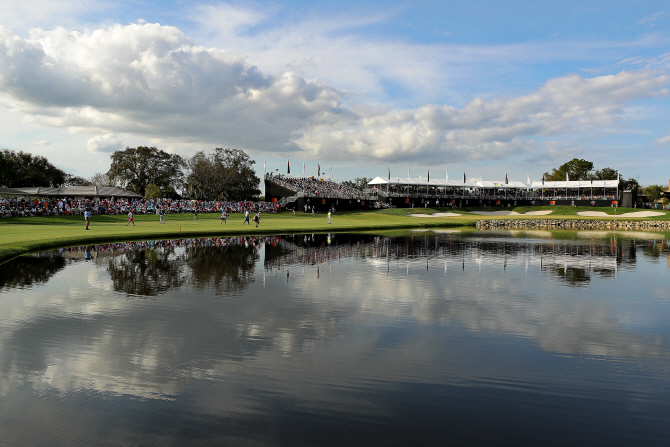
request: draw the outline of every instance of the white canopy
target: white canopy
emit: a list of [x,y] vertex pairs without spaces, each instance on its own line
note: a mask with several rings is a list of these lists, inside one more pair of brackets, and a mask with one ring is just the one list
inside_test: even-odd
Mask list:
[[481,187],[477,183],[467,182],[464,183],[460,181],[441,179],[442,180],[434,179],[429,180],[422,178],[405,178],[397,177],[385,178],[377,177],[368,183],[369,186],[381,186],[385,185],[402,186],[429,186],[441,188],[446,187],[475,188]]
[[24,195],[45,197],[50,196],[58,196],[74,197],[78,196],[95,197],[113,197],[136,198],[141,198],[142,196],[133,192],[119,188],[113,187],[94,186],[67,186],[59,188],[43,187],[18,187],[13,189]]
[[583,181],[533,181],[531,187],[533,189],[574,189],[601,188],[618,188],[619,181],[615,180],[585,180]]

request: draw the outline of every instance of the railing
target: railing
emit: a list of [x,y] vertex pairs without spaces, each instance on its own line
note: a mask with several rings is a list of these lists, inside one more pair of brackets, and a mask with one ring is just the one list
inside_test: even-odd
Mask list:
[[292,196],[288,197],[284,197],[279,200],[278,203],[281,207],[285,207],[289,204],[298,200],[300,198],[305,196],[302,192],[298,192],[298,193]]

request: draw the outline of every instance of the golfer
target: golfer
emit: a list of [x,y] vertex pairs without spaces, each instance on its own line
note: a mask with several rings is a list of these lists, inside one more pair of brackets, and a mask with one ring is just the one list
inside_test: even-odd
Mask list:
[[126,226],[127,226],[131,223],[134,225],[132,226],[136,226],[133,219],[133,215],[132,211],[129,211],[128,216],[128,222]]

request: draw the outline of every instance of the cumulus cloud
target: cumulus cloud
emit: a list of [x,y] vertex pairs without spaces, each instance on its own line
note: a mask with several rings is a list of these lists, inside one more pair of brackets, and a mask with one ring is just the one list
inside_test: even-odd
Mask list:
[[670,145],[670,136],[664,136],[666,137],[661,137],[655,140],[654,143],[654,144],[659,145]]
[[99,152],[106,153],[114,152],[123,148],[123,142],[114,134],[109,133],[104,135],[99,135],[95,137],[91,138],[87,141],[87,148],[90,152],[95,153]]
[[[148,138],[224,145],[258,152],[281,151],[303,152],[305,157],[373,161],[433,160],[447,157],[455,161],[500,159],[514,153],[536,151],[536,139],[606,129],[618,124],[631,101],[658,96],[668,96],[669,76],[647,68],[587,79],[573,74],[549,80],[536,90],[521,96],[471,100],[462,107],[430,104],[411,109],[356,104],[348,92],[291,71],[272,75],[263,73],[238,54],[225,49],[200,47],[175,27],[152,24],[134,24],[78,33],[59,28],[51,31],[35,30],[26,40],[0,29],[0,92],[19,103],[32,123],[100,134],[87,142],[91,152],[108,152],[123,147],[115,134],[132,134]],[[244,15],[236,19],[249,27],[261,19]]]
[[523,96],[488,100],[478,98],[459,108],[429,105],[411,111],[359,112],[359,121],[351,128],[327,132],[312,132],[304,135],[297,140],[301,147],[321,157],[332,148],[341,148],[341,158],[371,156],[378,159],[399,160],[433,159],[437,156],[445,156],[454,161],[501,159],[513,153],[534,151],[534,137],[546,137],[605,129],[618,123],[628,104],[637,99],[668,95],[669,76],[659,75],[649,71],[636,71],[586,79],[574,74],[550,80],[537,90]]
[[37,145],[41,145],[45,146],[50,145],[49,141],[44,139],[43,139],[33,143]]

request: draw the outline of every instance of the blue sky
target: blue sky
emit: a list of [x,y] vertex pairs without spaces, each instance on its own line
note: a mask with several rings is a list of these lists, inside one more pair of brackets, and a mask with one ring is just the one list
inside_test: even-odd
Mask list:
[[338,180],[386,175],[388,166],[395,175],[449,175],[502,180],[507,172],[512,180],[538,179],[543,173],[577,156],[594,162],[596,168],[611,167],[646,184],[667,184],[670,177],[664,155],[670,147],[670,7],[663,1],[499,1],[179,2],[29,1],[4,2],[0,28],[0,146],[43,155],[65,171],[86,177],[108,170],[110,152],[127,146],[152,145],[185,156],[219,147],[237,147],[250,153],[262,174],[264,156],[269,169],[284,171],[289,158],[294,172],[301,173],[303,160],[310,175],[316,174],[317,163]]

